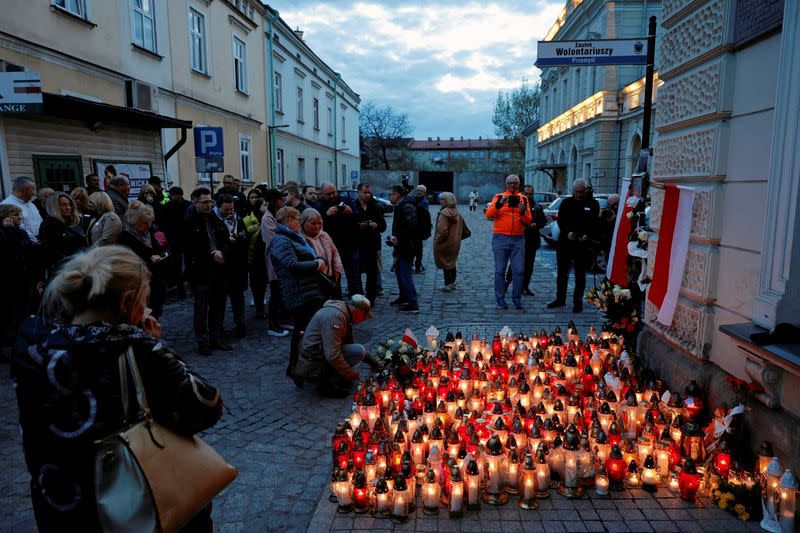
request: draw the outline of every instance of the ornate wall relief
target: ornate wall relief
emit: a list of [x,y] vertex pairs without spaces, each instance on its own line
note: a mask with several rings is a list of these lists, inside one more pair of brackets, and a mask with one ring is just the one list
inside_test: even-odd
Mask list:
[[672,323],[669,327],[655,321],[658,311],[653,304],[647,301],[645,307],[645,323],[654,330],[675,344],[682,349],[700,359],[707,359],[706,351],[704,346],[709,336],[709,327],[713,322],[713,311],[707,306],[694,306],[687,301],[681,298],[678,302]]
[[657,128],[693,118],[720,111],[720,78],[722,66],[722,62],[718,61],[666,82],[659,92],[655,123]]
[[723,44],[724,40],[724,9],[727,3],[725,0],[716,0],[694,12],[674,26],[662,39],[660,50],[661,63],[659,71],[663,79],[665,74],[679,66]]
[[655,159],[653,169],[653,177],[659,180],[666,177],[706,177],[711,176],[715,151],[717,130],[716,126],[673,136],[659,135],[653,152],[659,155]]

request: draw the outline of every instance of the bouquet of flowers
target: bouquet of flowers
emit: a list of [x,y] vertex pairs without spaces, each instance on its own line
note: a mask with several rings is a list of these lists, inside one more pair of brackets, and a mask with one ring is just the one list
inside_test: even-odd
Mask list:
[[608,320],[608,325],[611,330],[628,338],[640,328],[641,324],[635,302],[629,289],[625,289],[605,279],[599,287],[588,290],[586,294],[587,301],[600,309]]
[[384,370],[378,375],[379,379],[388,379],[393,375],[400,383],[405,383],[413,378],[414,374],[412,369],[417,363],[420,357],[424,356],[427,351],[424,347],[419,347],[415,348],[411,345],[405,342],[392,339],[388,339],[378,344],[376,351],[377,357],[384,363]]
[[741,484],[733,484],[723,479],[711,486],[711,498],[721,509],[725,510],[744,521],[752,519],[759,520],[762,514],[761,508],[760,487],[757,483],[751,487]]

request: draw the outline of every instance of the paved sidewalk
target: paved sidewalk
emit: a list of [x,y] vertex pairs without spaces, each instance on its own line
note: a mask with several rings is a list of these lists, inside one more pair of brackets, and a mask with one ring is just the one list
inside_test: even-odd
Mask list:
[[[260,531],[302,531],[348,526],[346,517],[337,521],[323,517],[336,507],[327,501],[327,484],[330,472],[329,441],[335,425],[350,411],[350,401],[318,398],[312,386],[299,390],[283,375],[288,353],[288,338],[276,339],[266,335],[266,322],[253,319],[253,309],[249,309],[249,335],[244,339],[231,339],[234,352],[216,352],[210,357],[201,357],[194,352],[191,299],[167,304],[163,319],[164,338],[200,373],[219,386],[227,408],[222,420],[203,437],[239,469],[239,478],[214,501],[214,517],[218,532]],[[414,277],[420,297],[420,314],[407,316],[387,304],[397,296],[395,276],[389,271],[391,255],[384,252],[384,296],[376,303],[377,318],[356,327],[356,339],[371,348],[388,337],[398,339],[405,327],[411,327],[421,339],[427,326],[434,324],[444,333],[461,325],[463,335],[478,331],[489,335],[507,324],[516,331],[564,326],[572,318],[583,332],[590,325],[600,326],[603,321],[596,309],[587,306],[582,314],[573,315],[568,307],[549,311],[545,305],[555,297],[555,253],[544,245],[538,254],[532,287],[536,297],[523,297],[526,311],[502,311],[495,308],[492,285],[491,223],[478,214],[463,211],[474,236],[464,242],[459,261],[458,292],[442,293],[443,275],[434,268],[430,247],[432,241],[427,241],[424,259],[427,271]],[[35,530],[28,490],[29,479],[21,450],[15,398],[6,367],[0,369],[0,470],[0,531],[26,532]],[[520,520],[501,520],[506,514],[487,509],[479,515],[485,531],[499,531],[520,526]],[[456,527],[442,519],[435,521],[412,521],[408,528]],[[476,521],[468,516],[460,524],[473,528]],[[543,520],[568,520],[562,513]],[[539,516],[532,524],[544,524],[539,513],[526,513]],[[367,522],[358,522],[356,528],[372,528]],[[387,521],[380,521],[374,527],[388,527]],[[531,526],[525,521],[523,531],[536,529]],[[701,508],[691,512],[711,513]],[[701,516],[717,519],[713,513]],[[591,275],[586,284],[593,286]]]

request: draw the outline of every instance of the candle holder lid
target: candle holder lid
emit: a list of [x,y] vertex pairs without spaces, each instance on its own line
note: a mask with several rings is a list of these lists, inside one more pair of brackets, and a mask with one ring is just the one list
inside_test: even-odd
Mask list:
[[786,469],[783,474],[780,481],[780,487],[787,490],[796,491],[798,490],[798,483],[791,470],[790,469]]
[[496,433],[489,438],[486,444],[486,449],[488,454],[494,456],[503,455],[503,448],[500,439]]

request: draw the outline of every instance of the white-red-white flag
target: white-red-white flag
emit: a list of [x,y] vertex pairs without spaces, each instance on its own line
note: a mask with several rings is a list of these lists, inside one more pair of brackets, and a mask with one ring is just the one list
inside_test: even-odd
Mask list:
[[617,210],[615,225],[607,267],[607,271],[606,276],[611,282],[622,287],[628,287],[628,268],[627,264],[629,235],[631,230],[631,219],[626,215],[633,210],[635,206],[627,206],[627,202],[630,197],[630,189],[631,179],[623,179],[622,187],[620,193],[620,201]]
[[692,217],[692,205],[696,191],[690,188],[668,184],[664,186],[665,192],[652,279],[647,298],[659,309],[657,321],[667,326],[671,325],[677,302],[687,257]]
[[415,349],[418,347],[418,340],[416,336],[410,328],[406,328],[403,334],[401,341],[409,345]]

